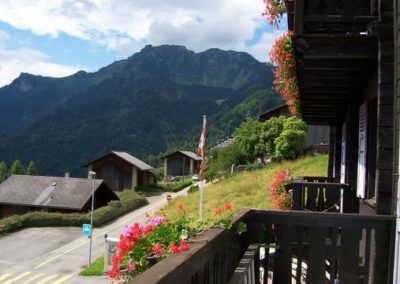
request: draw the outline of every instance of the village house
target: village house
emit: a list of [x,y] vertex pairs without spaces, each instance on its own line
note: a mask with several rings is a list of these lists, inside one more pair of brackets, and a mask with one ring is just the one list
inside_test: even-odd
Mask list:
[[180,176],[192,175],[199,172],[201,162],[202,158],[194,153],[189,151],[177,151],[170,154],[163,156],[164,162],[164,180],[167,180],[173,177]]
[[[0,185],[0,219],[10,216],[38,210],[52,212],[62,212],[66,213],[73,212],[86,212],[90,210],[93,185],[93,180],[88,179],[40,176],[20,175],[12,175]],[[99,179],[94,179],[94,209],[107,205],[110,200],[119,200],[115,193],[107,187],[103,180]]]
[[137,158],[126,152],[111,151],[111,152],[85,164],[82,166],[88,168],[88,172],[93,170],[96,174],[96,178],[103,179],[106,185],[114,191],[120,191],[126,189],[130,189],[134,190],[137,186],[142,186],[156,183],[156,170],[151,166]]
[[[232,230],[210,231],[202,236],[207,242],[194,245],[188,255],[174,258],[174,262],[165,261],[139,276],[136,281],[172,283],[178,279],[183,283],[211,282],[226,283],[244,283],[245,279],[260,279],[259,267],[263,268],[264,282],[285,284],[294,283],[400,283],[400,197],[399,184],[400,92],[400,1],[382,0],[286,0],[288,27],[293,33],[292,39],[299,92],[298,102],[301,117],[308,124],[330,126],[329,166],[327,177],[300,177],[287,186],[293,198],[293,211],[283,211],[244,209],[236,215],[236,220],[247,223],[247,232],[239,236]],[[265,256],[260,261],[259,246],[265,247]]]

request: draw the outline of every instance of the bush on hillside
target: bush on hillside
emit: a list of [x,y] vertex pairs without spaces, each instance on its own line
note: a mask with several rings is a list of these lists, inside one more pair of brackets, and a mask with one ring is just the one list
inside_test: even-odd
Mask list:
[[188,190],[188,194],[193,193],[199,190],[199,186],[197,185],[192,185]]
[[233,144],[220,149],[216,149],[211,152],[212,159],[209,163],[207,170],[205,174],[205,178],[210,181],[226,173],[230,173],[232,165],[237,165],[244,164],[248,161],[248,157],[239,146],[238,144]]
[[303,153],[305,139],[307,131],[307,125],[300,119],[294,116],[288,117],[281,116],[279,117],[274,117],[264,122],[252,121],[248,121],[242,124],[236,131],[238,147],[245,153],[249,153],[249,158],[248,163],[252,163],[257,157],[262,161],[271,158],[279,160],[282,159],[292,159]]
[[183,180],[164,183],[160,183],[151,185],[139,186],[134,189],[138,192],[177,192],[183,189],[184,188],[189,186],[193,184],[193,181],[188,178]]

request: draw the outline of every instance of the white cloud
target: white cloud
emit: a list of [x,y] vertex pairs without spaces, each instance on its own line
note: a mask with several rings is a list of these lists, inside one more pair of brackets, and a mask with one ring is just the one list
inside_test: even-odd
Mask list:
[[10,83],[14,79],[22,72],[27,72],[32,74],[55,77],[61,77],[73,74],[79,70],[79,67],[56,64],[49,62],[49,57],[45,54],[36,50],[25,48],[12,51],[3,49],[0,49],[0,87]]
[[276,38],[283,34],[286,31],[278,30],[273,33],[263,33],[261,36],[260,40],[255,44],[251,46],[244,46],[240,47],[240,49],[247,52],[251,54],[257,59],[262,62],[269,62],[270,60],[269,56],[269,52],[271,48],[274,43]]
[[[164,44],[182,44],[195,51],[201,51],[213,47],[217,47],[225,49],[245,49],[258,56],[262,45],[268,45],[268,43],[261,43],[251,48],[246,48],[245,41],[252,37],[255,29],[267,23],[260,20],[263,9],[263,0],[203,0],[199,1],[177,0],[162,1],[158,0],[135,1],[129,0],[67,0],[51,1],[39,0],[35,1],[27,0],[1,0],[0,5],[0,21],[5,22],[19,29],[29,30],[35,34],[56,37],[61,33],[91,41],[119,51],[122,55],[128,55],[138,50],[148,43],[155,45]],[[269,40],[268,36],[263,38]]]

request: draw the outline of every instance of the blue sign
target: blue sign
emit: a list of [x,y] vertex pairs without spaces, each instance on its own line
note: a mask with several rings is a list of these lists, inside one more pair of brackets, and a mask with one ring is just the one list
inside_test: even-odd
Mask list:
[[91,225],[89,224],[83,224],[82,227],[82,235],[88,237],[91,235]]

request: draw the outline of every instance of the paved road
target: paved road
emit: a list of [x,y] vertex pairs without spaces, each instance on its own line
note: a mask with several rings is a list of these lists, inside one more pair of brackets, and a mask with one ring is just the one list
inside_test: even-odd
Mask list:
[[[80,269],[88,264],[89,243],[89,239],[82,236],[80,228],[28,228],[1,238],[0,239],[0,284],[20,283],[45,284],[60,284],[69,283],[73,284],[88,283],[109,283],[109,279],[105,276],[97,277],[82,277],[78,276]],[[106,234],[110,237],[118,237],[122,231],[124,225],[136,222],[144,223],[146,221],[145,212],[152,214],[166,204],[166,194],[148,197],[150,204],[126,215],[118,219],[111,224],[94,230],[93,235],[93,251],[92,249],[93,260],[99,256],[104,254],[105,248],[104,234]],[[173,197],[186,194],[186,189],[176,194],[171,194]]]

